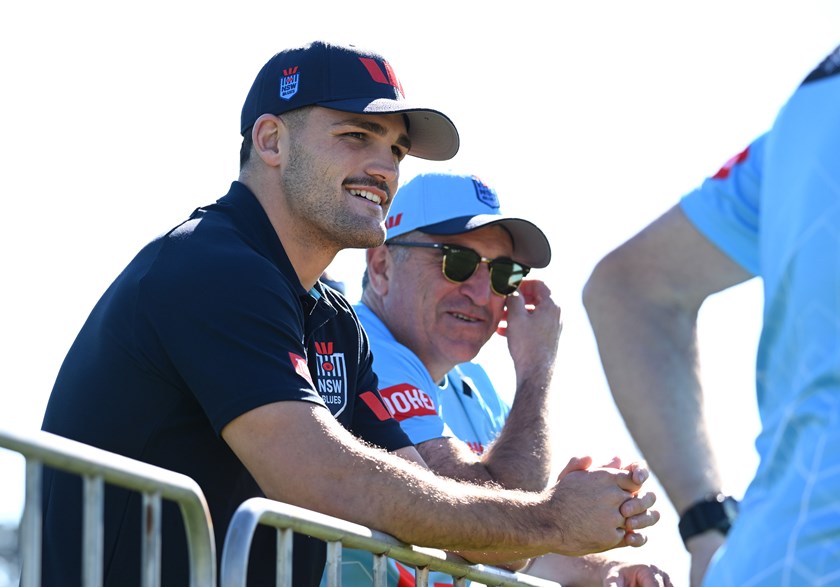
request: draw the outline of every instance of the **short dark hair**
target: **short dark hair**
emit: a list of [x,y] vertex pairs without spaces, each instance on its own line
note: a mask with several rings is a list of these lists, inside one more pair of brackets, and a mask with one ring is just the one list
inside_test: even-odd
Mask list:
[[244,134],[240,150],[240,170],[242,170],[249,160],[250,156],[251,149],[253,145],[252,135],[251,133],[252,127],[249,127]]
[[[303,120],[315,106],[304,106],[277,116],[290,128],[295,130]],[[250,127],[243,132],[243,138],[240,150],[240,172],[250,160],[250,156],[253,145],[252,132],[252,127]]]

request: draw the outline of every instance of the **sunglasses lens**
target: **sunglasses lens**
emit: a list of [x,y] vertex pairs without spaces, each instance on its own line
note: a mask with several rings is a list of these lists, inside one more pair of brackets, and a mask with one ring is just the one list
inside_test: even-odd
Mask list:
[[[499,258],[489,262],[491,286],[494,292],[505,297],[515,292],[522,281],[530,271],[530,267],[519,264],[508,258]],[[470,249],[459,249],[449,245],[444,251],[443,260],[443,272],[445,277],[452,282],[461,283],[469,279],[482,261],[482,256]]]
[[480,256],[472,250],[453,249],[445,250],[443,262],[443,270],[445,277],[451,281],[459,283],[466,281],[475,272],[476,268],[480,262]]
[[491,286],[496,293],[507,296],[515,292],[530,270],[530,268],[522,265],[511,260],[501,259],[496,259],[491,264]]

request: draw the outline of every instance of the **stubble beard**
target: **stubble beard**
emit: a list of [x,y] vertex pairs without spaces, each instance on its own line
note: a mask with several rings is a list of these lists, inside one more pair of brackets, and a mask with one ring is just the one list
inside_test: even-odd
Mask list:
[[370,218],[364,218],[349,214],[346,209],[340,206],[344,199],[342,188],[332,188],[330,175],[320,172],[316,159],[297,142],[292,141],[288,164],[282,176],[282,187],[287,197],[289,209],[293,212],[300,229],[310,246],[341,249],[350,248],[369,248],[381,245],[385,238],[385,229],[382,223],[373,229]]

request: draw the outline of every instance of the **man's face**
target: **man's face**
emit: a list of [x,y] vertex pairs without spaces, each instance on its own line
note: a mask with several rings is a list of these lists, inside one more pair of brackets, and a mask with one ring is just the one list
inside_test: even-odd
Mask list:
[[[474,358],[495,331],[503,315],[505,298],[491,291],[489,269],[486,263],[481,263],[471,277],[462,283],[451,283],[442,274],[442,252],[436,249],[399,247],[388,247],[388,254],[397,256],[388,279],[388,291],[383,301],[386,323],[397,340],[415,352],[434,377],[440,377],[457,364]],[[482,256],[490,259],[512,256],[512,242],[508,232],[498,226],[489,226],[468,233],[452,236],[438,236],[414,233],[410,241],[415,242],[433,242],[464,246],[474,250]]]
[[289,158],[282,172],[282,187],[299,228],[313,246],[323,244],[340,249],[370,247],[380,245],[385,237],[384,222],[399,180],[399,163],[407,153],[410,145],[402,115],[362,115],[315,107],[301,123],[290,129]]

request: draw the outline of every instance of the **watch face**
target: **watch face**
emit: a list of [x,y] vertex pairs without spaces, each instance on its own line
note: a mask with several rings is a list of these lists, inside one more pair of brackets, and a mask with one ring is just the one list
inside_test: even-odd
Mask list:
[[733,520],[737,517],[738,511],[738,502],[734,499],[730,497],[725,498],[722,503],[724,512],[729,519]]

